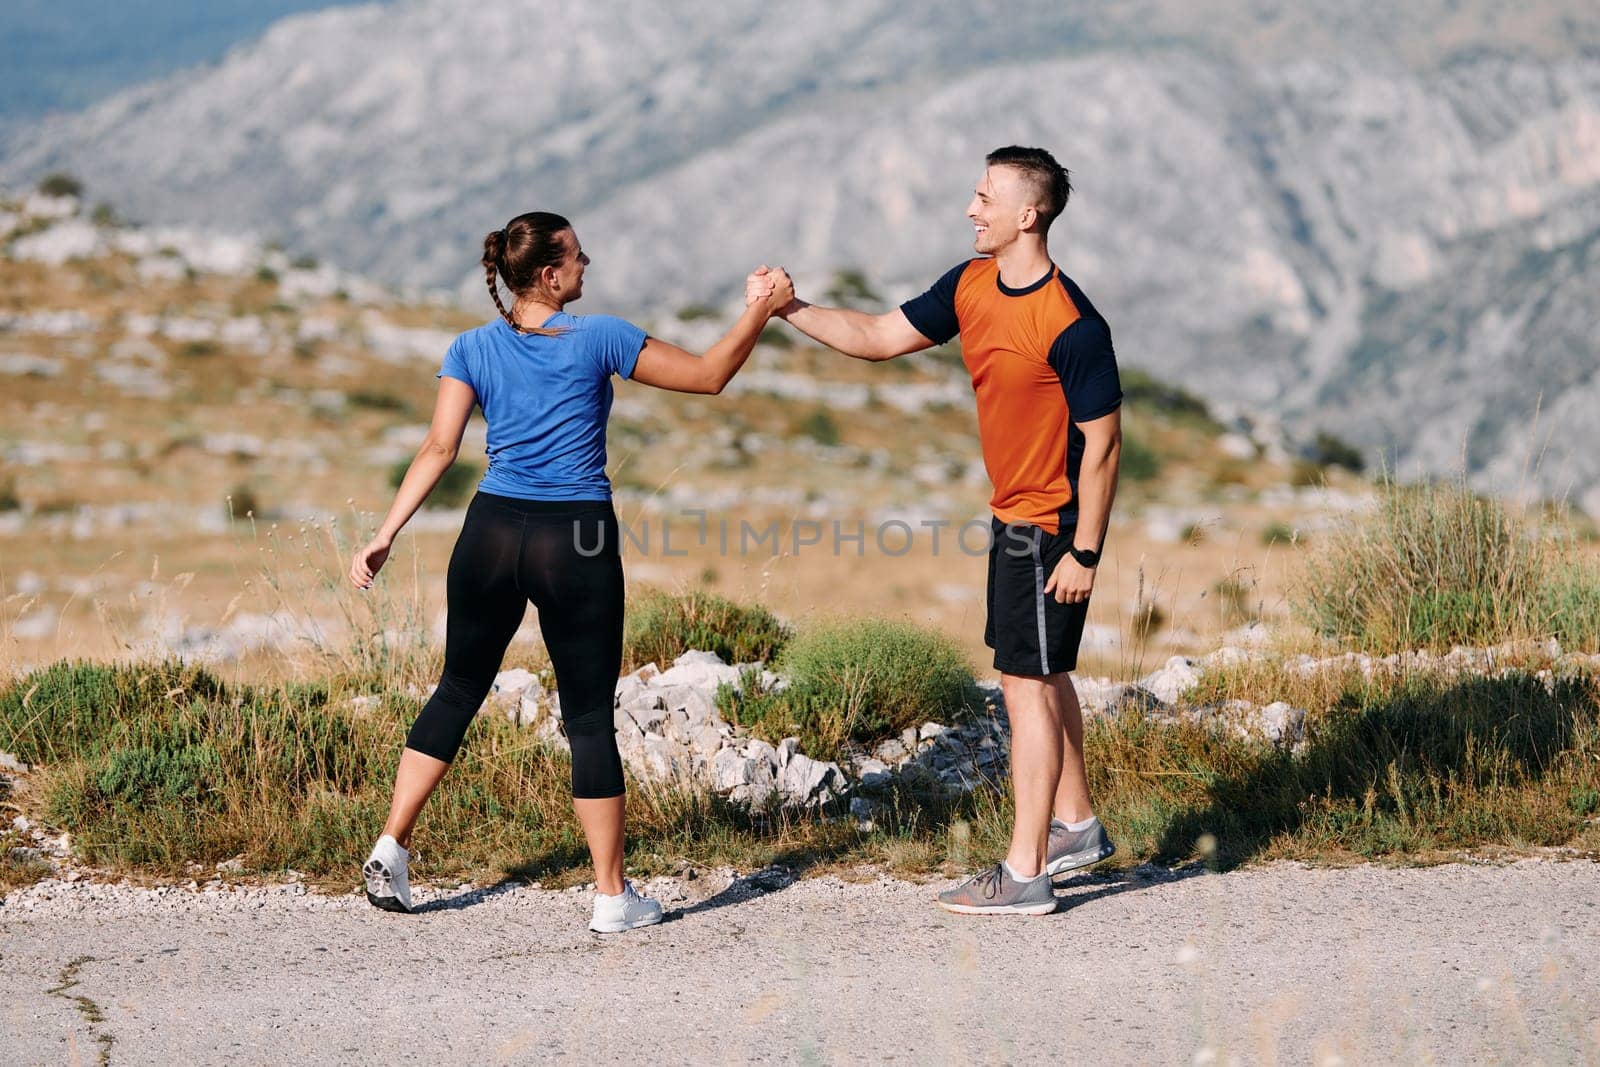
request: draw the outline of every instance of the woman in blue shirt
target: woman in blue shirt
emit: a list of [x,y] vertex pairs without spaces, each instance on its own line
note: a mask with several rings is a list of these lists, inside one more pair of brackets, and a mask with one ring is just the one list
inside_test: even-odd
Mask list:
[[[637,894],[623,876],[624,784],[613,724],[613,697],[622,659],[623,578],[605,449],[613,375],[680,392],[718,394],[744,364],[769,318],[794,296],[789,286],[748,307],[727,334],[700,357],[660,340],[617,317],[568,315],[564,307],[580,297],[588,258],[566,218],[534,211],[485,236],[482,262],[499,318],[457,337],[444,356],[433,422],[375,538],[354,555],[349,579],[368,589],[398,534],[455,459],[472,406],[481,406],[487,425],[488,468],[469,507],[446,574],[448,607],[445,659],[441,680],[407,736],[385,829],[363,870],[370,902],[386,910],[411,911],[406,849],[417,815],[453,760],[468,724],[483,703],[529,601],[536,607],[560,694],[563,727],[571,746],[574,805],[595,863],[597,894],[591,929],[612,933],[661,921],[660,905]],[[497,278],[516,296],[509,311],[502,302]]]

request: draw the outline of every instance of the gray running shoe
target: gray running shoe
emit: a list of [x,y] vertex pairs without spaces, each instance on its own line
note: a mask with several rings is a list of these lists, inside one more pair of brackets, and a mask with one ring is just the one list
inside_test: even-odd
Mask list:
[[957,886],[938,895],[937,902],[942,909],[959,914],[1009,914],[1044,915],[1056,911],[1058,901],[1051,888],[1049,876],[1043,875],[1029,881],[1018,881],[1011,876],[1003,864],[996,864]]
[[1092,865],[1108,858],[1115,853],[1115,845],[1106,834],[1102,824],[1097,819],[1092,826],[1075,833],[1059,820],[1052,819],[1049,830],[1045,871],[1052,876]]

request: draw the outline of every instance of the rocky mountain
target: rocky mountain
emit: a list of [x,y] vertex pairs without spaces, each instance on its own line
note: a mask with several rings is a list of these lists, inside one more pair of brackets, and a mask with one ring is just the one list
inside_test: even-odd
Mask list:
[[1486,485],[1573,494],[1600,512],[1600,431],[1585,422],[1597,396],[1593,261],[1600,220],[1600,17],[1588,3],[1546,3],[1511,11],[1481,2],[1271,4],[1231,2],[924,4],[911,16],[896,4],[829,0],[795,12],[746,4],[696,5],[689,14],[614,4],[495,0],[466,8],[433,0],[345,9],[285,21],[214,68],[178,76],[11,134],[0,153],[0,180],[15,185],[66,168],[133,218],[253,230],[350,268],[406,284],[455,286],[480,301],[475,248],[483,232],[535,204],[572,215],[593,258],[590,306],[642,311],[730,300],[751,264],[779,260],[816,296],[838,268],[860,269],[890,300],[910,294],[969,252],[970,233],[961,214],[985,150],[1009,141],[1050,145],[1073,171],[1078,192],[1055,242],[1056,255],[1112,319],[1123,359],[1187,383],[1226,408],[1274,411],[1307,438],[1324,428],[1383,455],[1401,472],[1449,470],[1465,457]]

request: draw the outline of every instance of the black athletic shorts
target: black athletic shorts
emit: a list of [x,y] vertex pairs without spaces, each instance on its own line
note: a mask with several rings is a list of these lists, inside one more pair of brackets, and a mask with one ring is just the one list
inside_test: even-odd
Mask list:
[[1055,535],[1027,522],[1006,524],[994,517],[988,569],[985,643],[995,651],[993,667],[1000,672],[1019,675],[1044,675],[1076,669],[1078,652],[1087,614],[1088,602],[1061,604],[1043,590],[1051,575],[1072,544],[1075,528],[1066,525]]

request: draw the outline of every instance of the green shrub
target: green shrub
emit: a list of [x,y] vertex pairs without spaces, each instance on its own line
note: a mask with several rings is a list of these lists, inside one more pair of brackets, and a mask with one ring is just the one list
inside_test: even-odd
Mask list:
[[1141,438],[1124,434],[1122,441],[1119,465],[1119,478],[1134,482],[1149,482],[1159,477],[1161,466],[1160,459],[1154,451],[1144,444]]
[[759,337],[759,344],[783,350],[793,349],[795,343],[791,334],[784,328],[775,324],[770,324],[764,327]]
[[759,604],[742,604],[703,590],[695,590],[680,594],[651,590],[628,604],[624,640],[624,661],[631,669],[652,661],[665,669],[681,654],[692,649],[714,652],[727,663],[769,662],[775,658],[792,636],[792,630]]
[[263,515],[257,494],[251,486],[241,483],[233,487],[225,501],[228,517],[233,521],[240,521]]
[[704,304],[691,304],[677,310],[676,317],[683,322],[690,322],[716,319],[720,317],[720,313],[714,308]]
[[411,412],[412,406],[408,400],[389,392],[360,389],[348,392],[346,399],[352,407],[385,412]]
[[874,308],[880,306],[883,302],[881,295],[874,290],[864,273],[856,269],[841,269],[835,272],[832,282],[824,293],[824,299],[830,304],[854,308]]
[[964,652],[943,634],[905,622],[865,618],[804,632],[789,643],[777,665],[788,680],[786,689],[768,693],[746,683],[744,699],[734,702],[725,693],[722,703],[738,721],[775,741],[787,735],[800,735],[803,749],[810,754],[836,755],[849,740],[869,744],[926,721],[955,722],[983,705]]
[[1212,590],[1222,622],[1227,626],[1236,626],[1259,619],[1257,607],[1252,601],[1253,581],[1247,583],[1240,575],[1231,575],[1213,583]]
[[1264,528],[1261,536],[1263,545],[1270,546],[1277,544],[1290,544],[1301,543],[1303,539],[1295,528],[1282,521],[1272,521]]
[[70,754],[97,751],[125,736],[125,725],[146,721],[149,708],[172,703],[178,697],[214,698],[222,690],[219,682],[207,672],[172,661],[149,666],[132,667],[61,661],[33,672],[0,694],[0,751],[10,751],[27,763],[47,763]]
[[1212,433],[1221,433],[1223,428],[1211,413],[1205,401],[1188,390],[1158,380],[1146,372],[1135,368],[1123,368],[1120,373],[1124,402],[1130,409],[1139,412],[1159,412],[1175,422],[1186,423]]
[[827,410],[819,408],[810,413],[801,423],[799,431],[819,444],[826,446],[837,446],[841,441],[841,431],[835,419]]
[[1568,557],[1570,542],[1553,542],[1494,500],[1478,496],[1459,479],[1451,483],[1403,487],[1387,480],[1379,486],[1377,507],[1369,514],[1353,517],[1323,542],[1323,551],[1309,561],[1306,577],[1296,599],[1296,610],[1323,635],[1342,638],[1374,652],[1421,646],[1443,649],[1456,644],[1485,645],[1523,638],[1553,636],[1568,644],[1600,645],[1600,574]]
[[[465,505],[471,498],[481,477],[481,473],[474,465],[458,461],[445,470],[432,491],[424,502],[423,507],[433,509],[457,508]],[[401,460],[391,467],[389,480],[391,488],[398,489],[410,467],[412,460]]]
[[1360,450],[1337,436],[1322,430],[1317,434],[1307,452],[1306,458],[1320,468],[1337,467],[1359,474],[1365,469],[1365,458]]
[[16,492],[16,484],[13,478],[0,479],[0,512],[16,511],[20,509],[22,505],[21,501]]
[[63,172],[55,172],[46,176],[39,182],[37,189],[42,195],[52,197],[81,197],[84,190],[83,183],[73,175]]

